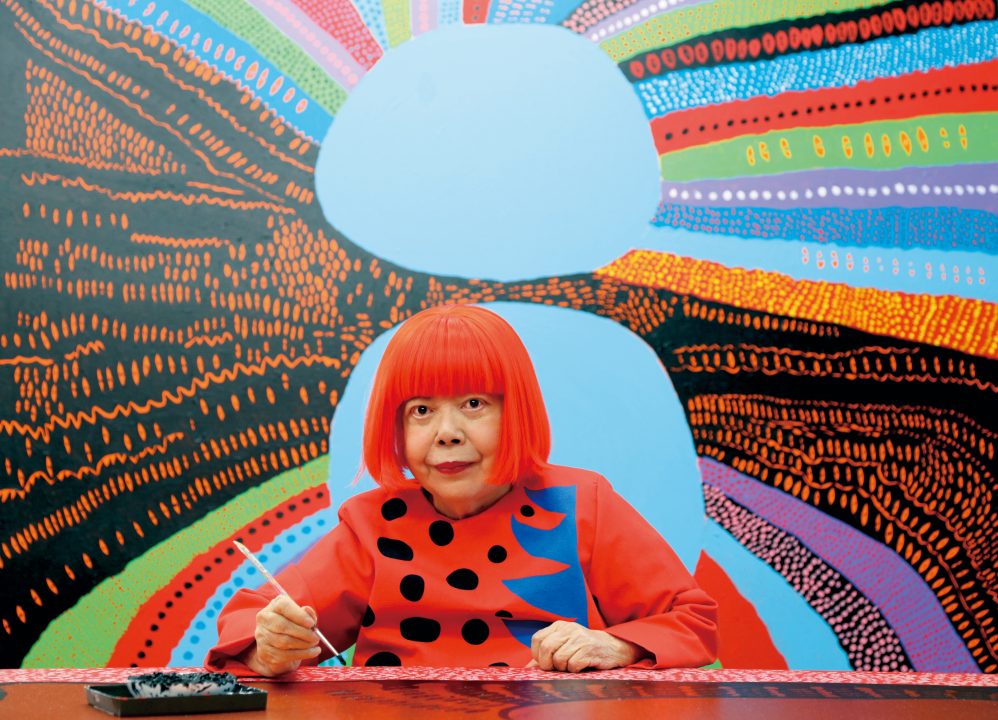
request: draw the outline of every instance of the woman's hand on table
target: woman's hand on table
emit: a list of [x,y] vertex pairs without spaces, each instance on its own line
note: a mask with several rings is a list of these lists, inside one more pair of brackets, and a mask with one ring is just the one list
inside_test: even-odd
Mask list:
[[242,661],[255,672],[265,676],[274,676],[290,672],[298,668],[303,661],[315,658],[320,654],[319,639],[314,630],[317,620],[317,614],[313,608],[299,606],[287,596],[278,596],[257,614],[255,634],[256,643],[243,654]]
[[647,651],[638,645],[621,639],[601,630],[591,630],[573,622],[557,621],[533,635],[531,645],[532,660],[526,667],[538,667],[544,670],[566,671],[576,673],[589,668],[604,670],[628,666],[647,656]]

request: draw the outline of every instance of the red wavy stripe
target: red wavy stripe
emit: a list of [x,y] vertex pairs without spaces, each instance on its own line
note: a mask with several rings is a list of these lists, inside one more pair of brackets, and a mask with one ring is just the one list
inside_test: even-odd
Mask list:
[[197,557],[145,603],[132,619],[128,628],[119,640],[108,663],[108,667],[128,667],[134,663],[140,667],[157,667],[169,664],[172,651],[180,641],[192,618],[202,610],[221,584],[226,581],[244,560],[238,553],[230,553],[233,539],[239,539],[254,553],[304,517],[329,506],[329,496],[324,487],[307,489],[261,515],[232,535]]
[[914,117],[941,113],[982,112],[998,109],[998,59],[988,62],[861,82],[854,86],[784,93],[775,97],[762,96],[746,100],[673,112],[652,120],[651,129],[659,154],[724,140],[743,135],[802,127],[821,127]]

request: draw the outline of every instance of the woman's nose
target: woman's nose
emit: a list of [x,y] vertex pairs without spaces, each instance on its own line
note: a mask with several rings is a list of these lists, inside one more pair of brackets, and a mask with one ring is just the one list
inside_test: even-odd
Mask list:
[[458,445],[462,443],[464,439],[464,434],[460,425],[459,418],[453,413],[444,411],[440,415],[440,424],[437,435],[437,443],[440,445]]

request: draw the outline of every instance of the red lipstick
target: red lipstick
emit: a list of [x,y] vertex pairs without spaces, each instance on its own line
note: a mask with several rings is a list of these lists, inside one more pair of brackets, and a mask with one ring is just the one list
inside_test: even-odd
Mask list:
[[472,462],[452,462],[437,464],[434,469],[444,474],[456,474],[461,472],[472,465]]

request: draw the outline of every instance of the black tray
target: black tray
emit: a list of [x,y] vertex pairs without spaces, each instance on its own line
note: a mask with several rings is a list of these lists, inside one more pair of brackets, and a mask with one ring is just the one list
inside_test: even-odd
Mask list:
[[242,685],[236,685],[236,692],[214,695],[201,695],[174,697],[140,698],[132,697],[126,684],[86,686],[87,701],[92,706],[109,714],[120,717],[221,712],[265,709],[267,701],[266,691]]

